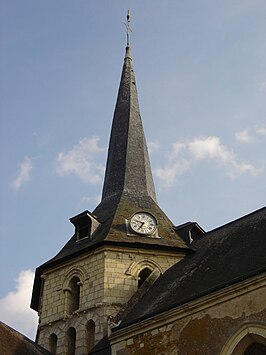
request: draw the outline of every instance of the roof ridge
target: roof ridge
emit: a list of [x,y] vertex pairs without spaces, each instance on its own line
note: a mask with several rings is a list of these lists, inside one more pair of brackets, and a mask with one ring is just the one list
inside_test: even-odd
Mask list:
[[249,218],[251,216],[263,211],[264,209],[266,213],[266,206],[263,207],[258,209],[254,211],[240,217],[239,217],[232,221],[226,223],[209,231],[206,232],[204,236],[205,237],[213,232],[214,232],[218,230],[222,229],[228,226],[234,224],[232,223],[238,222],[245,219]]

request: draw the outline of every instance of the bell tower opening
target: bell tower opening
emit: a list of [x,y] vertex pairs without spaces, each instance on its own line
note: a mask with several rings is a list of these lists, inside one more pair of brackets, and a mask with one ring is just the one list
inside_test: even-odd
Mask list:
[[72,328],[69,328],[66,335],[67,335],[67,343],[66,341],[67,349],[67,355],[75,355],[76,337],[76,332],[75,328],[71,327]]
[[71,314],[78,309],[79,309],[80,301],[80,279],[76,276],[75,276],[70,280],[69,287],[70,290],[69,295],[69,314]]
[[89,320],[87,323],[87,329],[86,327],[87,335],[86,337],[87,341],[87,351],[89,351],[94,347],[95,343],[95,322],[93,320]]
[[52,333],[50,336],[49,341],[49,345],[51,354],[55,355],[56,354],[57,346],[57,338],[56,334]]
[[147,267],[143,269],[139,274],[138,284],[138,288],[140,288],[144,282],[150,275],[152,272],[153,271],[149,268]]

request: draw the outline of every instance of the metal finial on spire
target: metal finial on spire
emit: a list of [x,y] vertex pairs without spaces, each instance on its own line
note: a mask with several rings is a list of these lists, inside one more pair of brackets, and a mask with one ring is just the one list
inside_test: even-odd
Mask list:
[[127,16],[127,21],[128,22],[124,23],[126,27],[127,35],[127,45],[129,48],[130,44],[130,34],[132,31],[130,27],[130,12],[128,9]]

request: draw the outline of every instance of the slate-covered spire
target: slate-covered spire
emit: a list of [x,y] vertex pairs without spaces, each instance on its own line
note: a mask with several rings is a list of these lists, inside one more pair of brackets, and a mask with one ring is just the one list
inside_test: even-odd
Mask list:
[[115,197],[119,197],[123,194],[142,197],[147,196],[151,197],[156,202],[156,197],[149,159],[145,137],[140,114],[135,78],[129,46],[127,46],[126,51],[119,90],[114,114],[109,146],[102,197],[102,201]]
[[[164,251],[176,253],[187,253],[190,249],[176,232],[172,223],[157,204],[148,153],[140,113],[136,85],[129,45],[127,45],[119,90],[114,114],[109,146],[104,183],[101,202],[92,213],[85,211],[70,219],[76,228],[76,232],[56,256],[44,264],[37,268],[35,278],[31,306],[35,311],[39,310],[42,288],[42,273],[47,269],[68,261],[80,255],[89,253],[99,247],[107,245],[116,247],[125,247],[140,250]],[[142,236],[131,232],[128,227],[128,222],[134,214],[141,211],[152,214],[158,222],[158,236]],[[79,239],[79,226],[83,231],[83,227],[88,227],[86,236]]]

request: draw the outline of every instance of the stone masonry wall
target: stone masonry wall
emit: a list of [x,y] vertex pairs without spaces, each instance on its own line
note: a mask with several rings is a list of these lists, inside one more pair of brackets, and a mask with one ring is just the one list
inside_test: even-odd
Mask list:
[[[67,330],[72,326],[76,331],[76,354],[85,354],[88,350],[87,340],[88,336],[86,328],[88,321],[92,319],[95,323],[95,342],[99,341],[108,331],[108,317],[111,315],[116,315],[121,308],[129,299],[137,289],[138,285],[138,274],[143,268],[148,267],[151,269],[157,268],[159,271],[163,272],[183,257],[183,255],[135,250],[121,248],[113,249],[109,247],[79,258],[61,266],[48,271],[43,276],[43,286],[41,304],[39,312],[40,320],[38,336],[38,343],[49,350],[49,338],[52,333],[56,334],[57,338],[57,354],[66,354],[67,350],[67,343],[65,339]],[[80,307],[72,314],[68,314],[68,304],[69,282],[73,276],[77,276],[81,280],[80,291]]]
[[[246,325],[252,325],[252,329],[263,327],[266,336],[266,307],[265,298],[266,290],[264,286],[253,291],[243,294],[239,296],[236,292],[233,298],[221,300],[216,304],[209,307],[202,307],[189,314],[190,308],[188,304],[184,312],[183,316],[178,316],[178,319],[170,321],[166,318],[157,323],[154,319],[154,325],[149,327],[149,329],[139,334],[133,334],[127,335],[124,331],[120,342],[118,334],[112,342],[112,355],[175,355],[179,354],[186,355],[206,355],[221,354],[222,350],[232,336],[240,329]],[[208,305],[208,299],[206,296],[206,305]],[[138,328],[138,333],[141,326],[139,323]],[[252,339],[257,339],[253,334]],[[236,354],[243,353],[242,351]]]
[[[49,350],[49,338],[52,333],[56,334],[58,338],[57,349],[57,354],[62,354],[66,353],[65,337],[67,330],[71,327],[76,328],[76,346],[82,349],[86,346],[85,343],[86,324],[91,318],[95,323],[95,336],[98,340],[103,333],[103,326],[101,322],[103,312],[100,305],[103,299],[104,291],[104,253],[94,253],[90,255],[68,263],[45,273],[43,277],[44,282],[42,291],[41,308],[39,312],[40,321],[39,328],[38,343]],[[80,304],[79,309],[72,314],[68,314],[68,285],[71,277],[77,275],[81,281],[80,292]]]

